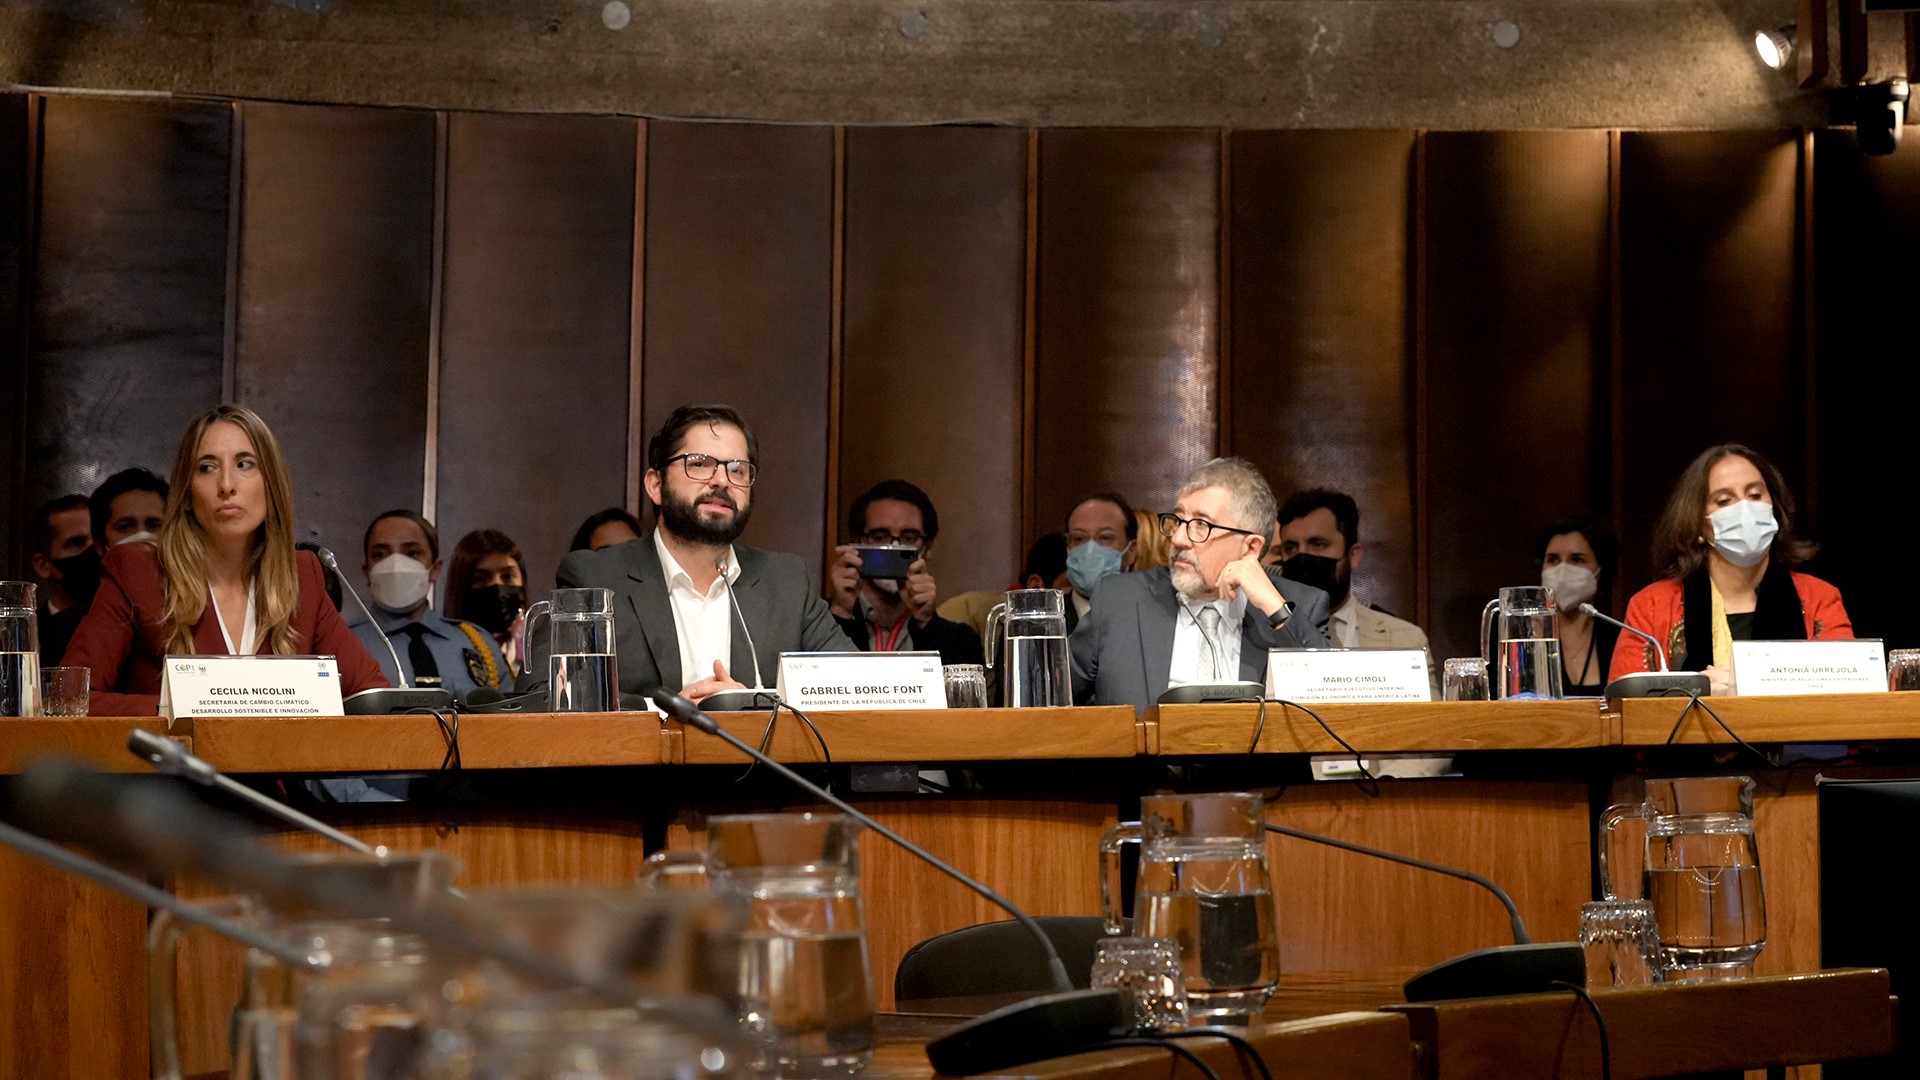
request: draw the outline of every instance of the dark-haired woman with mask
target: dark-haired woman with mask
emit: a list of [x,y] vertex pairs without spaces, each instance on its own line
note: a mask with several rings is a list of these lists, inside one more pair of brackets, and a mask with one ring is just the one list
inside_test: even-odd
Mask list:
[[1541,568],[1541,583],[1551,594],[1556,612],[1565,695],[1571,697],[1601,695],[1620,631],[1617,627],[1584,614],[1579,607],[1588,602],[1604,609],[1603,590],[1610,584],[1617,564],[1619,547],[1616,533],[1607,523],[1587,514],[1564,517],[1546,526],[1535,545],[1535,559]]
[[[1638,592],[1629,603],[1625,622],[1659,639],[1667,651],[1671,669],[1706,672],[1716,693],[1726,693],[1730,683],[1731,643],[1737,640],[1851,639],[1854,634],[1838,590],[1824,581],[1789,569],[1812,555],[1814,546],[1797,538],[1793,529],[1793,501],[1780,471],[1763,456],[1743,446],[1729,443],[1706,450],[1682,472],[1656,530],[1653,557],[1666,578]],[[1646,645],[1616,649],[1609,677],[1658,668],[1658,656]]]
[[502,648],[510,674],[516,678],[523,665],[522,616],[527,606],[525,560],[515,541],[494,529],[479,529],[464,535],[454,548],[448,562],[445,616],[471,622],[491,633]]

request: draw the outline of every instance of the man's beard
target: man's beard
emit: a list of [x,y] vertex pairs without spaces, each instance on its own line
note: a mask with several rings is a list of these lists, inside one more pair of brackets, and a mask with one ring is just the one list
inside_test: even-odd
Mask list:
[[1179,595],[1186,599],[1213,599],[1209,594],[1211,590],[1199,570],[1183,561],[1177,555],[1169,564],[1171,583]]
[[[671,492],[664,492],[660,510],[662,523],[669,533],[691,543],[717,547],[729,545],[743,532],[750,518],[751,506],[743,508],[738,505],[731,493],[724,490],[702,491],[694,500],[681,500]],[[711,521],[702,517],[696,503],[712,497],[723,498],[733,510],[732,516],[724,521]]]

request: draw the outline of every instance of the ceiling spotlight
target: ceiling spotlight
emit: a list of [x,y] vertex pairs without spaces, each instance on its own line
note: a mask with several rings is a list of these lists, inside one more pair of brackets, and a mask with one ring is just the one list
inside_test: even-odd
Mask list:
[[1783,69],[1791,58],[1795,40],[1795,24],[1788,24],[1777,29],[1757,31],[1754,36],[1754,46],[1762,62],[1768,67],[1775,70]]

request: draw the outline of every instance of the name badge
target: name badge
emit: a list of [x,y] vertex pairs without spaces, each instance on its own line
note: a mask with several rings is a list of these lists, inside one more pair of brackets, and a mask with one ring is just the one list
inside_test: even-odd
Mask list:
[[783,699],[800,709],[941,709],[946,707],[941,659],[937,651],[906,652],[844,652],[782,653],[779,665],[776,690]]
[[1431,690],[1425,650],[1415,649],[1275,649],[1270,652],[1267,668],[1267,696],[1305,702],[1430,702]]
[[164,659],[159,713],[170,720],[180,717],[253,716],[342,716],[342,696],[335,658],[328,656],[206,656],[169,656]]
[[1741,695],[1793,695],[1874,692],[1889,689],[1883,642],[1876,639],[1858,640],[1732,641],[1732,667],[1736,692]]

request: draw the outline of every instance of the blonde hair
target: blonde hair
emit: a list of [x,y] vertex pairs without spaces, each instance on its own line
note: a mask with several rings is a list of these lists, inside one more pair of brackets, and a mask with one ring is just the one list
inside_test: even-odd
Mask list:
[[1163,534],[1160,527],[1157,513],[1141,508],[1137,508],[1132,511],[1139,527],[1135,539],[1135,561],[1132,569],[1136,571],[1169,565],[1171,553],[1170,539]]
[[157,542],[163,574],[162,624],[168,629],[166,650],[170,655],[194,652],[193,630],[208,606],[209,582],[205,533],[193,514],[192,480],[202,437],[217,422],[233,423],[250,439],[264,484],[267,503],[265,518],[252,543],[247,569],[254,593],[257,624],[276,655],[291,655],[296,640],[292,622],[300,596],[293,525],[292,488],[283,453],[269,428],[257,414],[237,405],[221,405],[204,413],[188,425],[177,450],[172,473],[171,488]]

